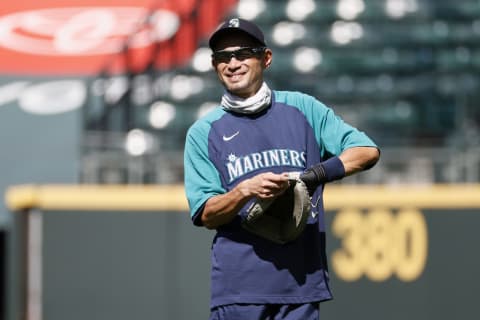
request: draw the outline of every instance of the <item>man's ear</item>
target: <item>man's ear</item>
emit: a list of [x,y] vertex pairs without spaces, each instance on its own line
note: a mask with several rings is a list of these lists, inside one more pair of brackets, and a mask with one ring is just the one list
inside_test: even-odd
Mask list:
[[263,60],[263,65],[264,69],[268,68],[271,65],[272,61],[272,57],[273,53],[272,50],[267,48],[264,53]]

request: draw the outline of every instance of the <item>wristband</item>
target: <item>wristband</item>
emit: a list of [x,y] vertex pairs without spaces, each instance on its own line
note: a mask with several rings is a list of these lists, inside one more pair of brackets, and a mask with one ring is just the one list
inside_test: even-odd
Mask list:
[[342,162],[339,158],[338,155],[320,163],[320,165],[324,168],[325,174],[325,178],[326,178],[325,182],[329,182],[337,180],[339,180],[345,177],[345,170],[344,166]]
[[311,167],[304,172],[300,175],[300,179],[306,184],[311,195],[319,185],[336,180],[342,179],[345,175],[345,169],[341,160],[336,156],[329,159]]

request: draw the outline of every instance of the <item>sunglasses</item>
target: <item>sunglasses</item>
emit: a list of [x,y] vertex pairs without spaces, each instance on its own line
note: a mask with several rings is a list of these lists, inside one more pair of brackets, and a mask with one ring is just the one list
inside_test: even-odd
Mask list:
[[230,62],[231,58],[236,57],[234,58],[240,61],[245,60],[253,57],[257,57],[266,50],[266,47],[243,47],[233,51],[229,51],[223,50],[213,52],[212,55],[213,60],[218,63],[226,63]]

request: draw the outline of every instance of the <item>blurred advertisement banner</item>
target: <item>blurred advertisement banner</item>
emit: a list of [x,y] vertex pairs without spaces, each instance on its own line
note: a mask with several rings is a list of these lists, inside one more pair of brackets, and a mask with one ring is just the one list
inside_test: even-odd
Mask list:
[[[128,96],[129,88],[144,87],[143,82],[138,85],[132,80],[133,76],[143,79],[143,74],[148,71],[151,78],[171,72],[187,65],[197,49],[237,2],[232,0],[60,0],[0,0],[0,144],[2,151],[0,158],[0,194],[9,185],[21,183],[54,182],[72,182],[76,180],[80,155],[79,148],[83,134],[82,123],[84,107],[92,105],[92,99],[96,99],[100,112],[109,109],[103,105],[113,100]],[[5,205],[0,202],[0,214]]]
[[161,1],[141,0],[102,0],[98,1],[86,0],[69,1],[61,0],[44,0],[42,1],[12,1],[0,3],[0,73],[15,75],[86,75],[95,74],[100,71],[119,72],[126,70],[139,72],[151,65],[160,69],[169,69],[186,63],[192,55],[201,40],[206,38],[236,1],[230,0],[225,1],[213,0],[200,1],[194,0]]

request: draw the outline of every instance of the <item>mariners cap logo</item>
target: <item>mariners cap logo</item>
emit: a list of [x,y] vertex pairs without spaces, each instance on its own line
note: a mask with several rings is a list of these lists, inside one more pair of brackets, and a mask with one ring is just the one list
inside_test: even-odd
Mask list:
[[264,37],[263,33],[258,26],[248,20],[244,20],[240,18],[232,18],[222,23],[212,35],[209,40],[209,45],[211,49],[215,49],[215,45],[219,37],[232,31],[241,31],[245,33],[259,42],[262,46],[266,46]]
[[238,18],[234,18],[230,20],[228,26],[229,27],[233,27],[238,28],[240,24],[240,22]]

